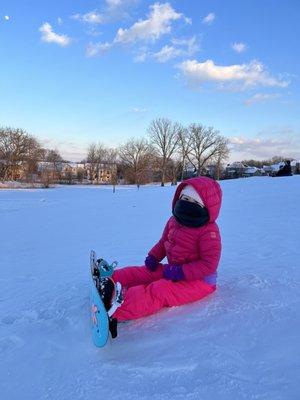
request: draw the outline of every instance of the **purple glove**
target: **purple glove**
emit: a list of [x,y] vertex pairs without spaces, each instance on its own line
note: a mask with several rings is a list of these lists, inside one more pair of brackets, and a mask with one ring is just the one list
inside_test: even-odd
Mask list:
[[157,268],[159,264],[156,258],[152,255],[148,255],[145,260],[145,265],[149,271],[154,272]]
[[163,275],[166,280],[170,280],[174,281],[174,282],[183,280],[185,279],[184,274],[182,267],[183,266],[177,265],[175,265],[165,264],[163,270]]

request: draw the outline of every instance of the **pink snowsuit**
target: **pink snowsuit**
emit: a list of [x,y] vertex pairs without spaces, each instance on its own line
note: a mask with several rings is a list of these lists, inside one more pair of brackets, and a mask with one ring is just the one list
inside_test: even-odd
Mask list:
[[174,208],[182,190],[187,185],[192,185],[199,194],[209,212],[210,219],[206,225],[197,228],[183,226],[172,216],[167,223],[160,240],[148,253],[161,262],[166,256],[169,264],[182,266],[185,279],[177,282],[170,281],[163,278],[163,264],[159,264],[157,271],[151,272],[144,266],[123,268],[115,271],[113,275],[114,281],[119,281],[124,288],[124,303],[117,310],[114,315],[119,321],[135,319],[155,313],[164,307],[178,306],[199,300],[214,292],[216,288],[215,282],[209,284],[211,277],[215,278],[221,252],[221,240],[219,230],[215,221],[220,211],[222,196],[221,188],[217,182],[207,177],[199,177],[183,181],[177,188],[174,197],[172,207]]

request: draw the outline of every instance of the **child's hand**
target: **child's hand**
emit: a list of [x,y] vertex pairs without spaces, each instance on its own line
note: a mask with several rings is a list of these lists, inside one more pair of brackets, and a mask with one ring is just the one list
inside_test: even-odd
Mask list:
[[159,264],[156,258],[152,255],[148,255],[145,260],[145,265],[149,271],[154,272],[157,268]]
[[183,266],[177,265],[175,265],[165,264],[163,268],[163,275],[166,280],[171,280],[175,282],[180,281],[185,279],[184,274],[182,267]]

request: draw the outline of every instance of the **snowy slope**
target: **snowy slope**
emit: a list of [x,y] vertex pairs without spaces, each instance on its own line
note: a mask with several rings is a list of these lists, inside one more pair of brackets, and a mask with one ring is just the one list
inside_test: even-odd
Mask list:
[[219,290],[204,301],[182,307],[169,309],[156,315],[120,326],[118,339],[100,351],[92,345],[89,327],[89,251],[92,247],[109,260],[118,259],[120,265],[137,265],[142,263],[149,248],[156,242],[170,213],[170,204],[175,188],[169,187],[119,188],[114,195],[110,188],[63,187],[49,190],[0,190],[0,400],[35,399],[33,400],[128,399],[250,400],[299,400],[300,352],[299,340],[300,324],[300,251],[299,247],[300,229],[300,176],[281,178],[251,178],[222,182],[224,201],[219,223],[223,240],[223,253],[219,271]]

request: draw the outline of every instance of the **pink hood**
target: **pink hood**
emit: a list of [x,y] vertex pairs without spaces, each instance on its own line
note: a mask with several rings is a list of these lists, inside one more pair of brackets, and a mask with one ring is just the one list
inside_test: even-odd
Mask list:
[[214,180],[210,178],[206,177],[196,177],[184,181],[179,184],[175,193],[172,204],[172,209],[174,209],[175,204],[179,197],[182,190],[185,186],[190,185],[195,189],[200,196],[209,212],[210,218],[209,222],[215,222],[219,214],[221,205],[222,197],[222,191],[220,185]]

